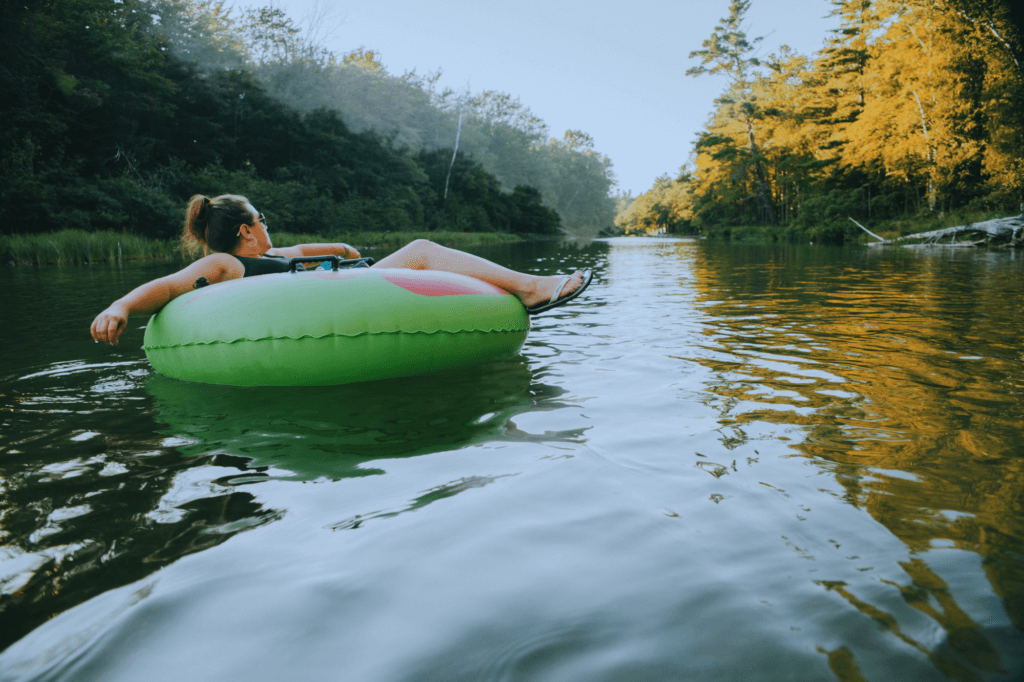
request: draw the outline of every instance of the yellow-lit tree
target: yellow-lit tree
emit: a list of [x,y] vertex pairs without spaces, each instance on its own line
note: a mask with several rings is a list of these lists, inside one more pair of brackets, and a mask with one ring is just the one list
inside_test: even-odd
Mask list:
[[720,110],[743,125],[748,144],[748,160],[756,179],[757,195],[764,211],[773,227],[777,224],[776,218],[764,172],[755,133],[755,120],[759,118],[760,110],[752,86],[755,72],[760,63],[752,53],[760,38],[748,41],[742,27],[744,16],[750,4],[750,0],[732,0],[728,16],[721,20],[708,40],[704,41],[702,49],[691,52],[690,57],[700,57],[700,65],[687,70],[687,76],[725,74],[731,79],[728,93],[716,101]]
[[674,234],[697,233],[692,223],[693,214],[690,193],[690,178],[684,173],[680,178],[674,180],[667,175],[663,175],[657,178],[652,189],[631,200],[621,207],[615,222],[618,227],[628,234],[654,234],[663,233]]
[[[730,13],[692,56],[701,60],[688,74],[726,74],[731,82],[695,143],[692,171],[682,206],[701,227],[779,222],[788,233],[841,240],[858,229],[846,219],[893,219],[913,215],[938,216],[955,209],[1017,211],[1024,189],[1024,52],[1005,0],[833,0],[834,14],[842,22],[820,52],[809,58],[786,50],[761,61],[752,55],[757,41],[747,41],[742,23],[748,0],[731,0]],[[619,224],[632,226],[660,224],[653,197],[665,192],[663,181],[620,211]]]

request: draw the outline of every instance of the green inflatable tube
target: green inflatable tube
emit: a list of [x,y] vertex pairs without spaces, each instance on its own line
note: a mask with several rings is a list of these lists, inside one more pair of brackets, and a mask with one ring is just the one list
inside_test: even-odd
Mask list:
[[146,329],[143,347],[152,366],[161,374],[186,381],[243,386],[263,385],[298,386],[333,385],[407,376],[495,361],[515,355],[524,343],[530,327],[528,313],[516,297],[488,283],[453,273],[396,269],[357,269],[273,274],[223,282],[179,296],[152,317]]

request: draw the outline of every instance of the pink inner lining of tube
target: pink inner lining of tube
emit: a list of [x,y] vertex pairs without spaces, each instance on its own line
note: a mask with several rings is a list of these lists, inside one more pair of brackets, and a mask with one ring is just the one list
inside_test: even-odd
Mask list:
[[391,272],[381,273],[382,278],[415,294],[434,297],[460,295],[508,295],[505,291],[491,284],[478,280],[471,279],[454,282],[449,280],[446,273],[440,273],[436,274],[428,271],[420,271],[413,274]]
[[[488,283],[470,278],[458,278],[460,281],[451,281],[449,273],[424,271],[412,272],[380,272],[381,278],[406,290],[419,295],[433,297],[464,295],[508,295],[508,292]],[[306,275],[323,280],[343,280],[366,274],[368,270],[362,269],[334,271],[317,270]],[[263,281],[263,277],[253,277],[235,281],[232,286],[250,287],[276,283]],[[181,305],[187,305],[203,297],[223,291],[223,289],[216,289],[212,291],[199,291]]]

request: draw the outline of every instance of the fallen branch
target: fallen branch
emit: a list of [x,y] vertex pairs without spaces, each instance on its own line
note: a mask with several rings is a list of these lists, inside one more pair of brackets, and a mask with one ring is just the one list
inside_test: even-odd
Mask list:
[[885,239],[872,232],[851,217],[849,217],[850,220],[868,234],[873,237],[877,239],[881,242],[886,242]]
[[[947,245],[964,246],[975,246],[988,243],[997,238],[1006,238],[1009,244],[1014,245],[1018,244],[1018,233],[1024,232],[1024,213],[1020,216],[996,219],[975,223],[908,235],[889,240],[885,240],[865,228],[851,218],[849,219],[866,232],[880,241],[868,245],[875,246],[886,244],[893,244],[910,240],[927,240],[929,244],[936,244],[944,237],[948,236],[953,237],[953,243]],[[986,235],[983,239],[967,242],[955,243],[955,235],[973,233]]]

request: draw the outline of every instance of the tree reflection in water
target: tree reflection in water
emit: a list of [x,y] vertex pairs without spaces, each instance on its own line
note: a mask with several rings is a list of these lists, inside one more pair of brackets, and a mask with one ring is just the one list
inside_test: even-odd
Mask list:
[[[929,267],[929,256],[907,253],[902,259],[861,252],[849,268],[831,252],[774,248],[766,266],[763,250],[734,247],[697,251],[695,279],[710,319],[706,345],[695,351],[693,360],[712,370],[716,380],[704,390],[721,415],[721,442],[730,450],[748,442],[747,431],[755,422],[799,426],[805,437],[789,446],[837,479],[849,504],[863,509],[907,546],[911,559],[900,563],[904,580],[877,579],[945,632],[941,645],[917,641],[900,628],[900,619],[842,580],[819,580],[818,584],[927,657],[945,676],[959,680],[980,680],[979,673],[1001,674],[1005,667],[989,638],[1011,635],[980,626],[957,602],[949,585],[929,566],[928,551],[947,547],[978,554],[988,580],[1015,626],[1024,630],[1024,483],[1020,461],[1020,425],[1024,419],[1021,397],[1024,390],[1015,353],[1023,332],[1019,317],[1005,317],[1006,300],[1021,283],[983,275],[989,260],[974,257],[957,259],[941,268]],[[835,676],[844,681],[863,679],[853,651],[844,646],[826,653]],[[951,282],[950,267],[960,275]]]

